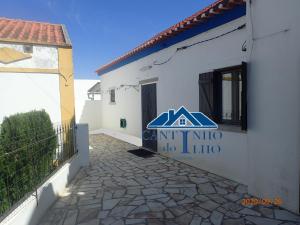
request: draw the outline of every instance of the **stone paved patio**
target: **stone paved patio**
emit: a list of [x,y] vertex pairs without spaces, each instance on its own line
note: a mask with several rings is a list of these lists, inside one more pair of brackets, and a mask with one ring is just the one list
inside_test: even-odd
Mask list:
[[90,137],[90,142],[93,149],[90,157],[91,163],[90,167],[80,171],[69,187],[68,192],[57,201],[43,218],[41,225],[97,225],[150,224],[157,225],[161,224],[174,225],[195,225],[199,224],[204,225],[241,225],[245,224],[274,225],[282,224],[287,225],[300,224],[300,220],[298,216],[274,206],[264,207],[265,206],[245,207],[241,203],[241,199],[251,197],[246,194],[247,190],[246,186],[210,173],[158,155],[147,159],[140,158],[127,152],[127,150],[137,148],[132,145],[104,135],[94,135]]

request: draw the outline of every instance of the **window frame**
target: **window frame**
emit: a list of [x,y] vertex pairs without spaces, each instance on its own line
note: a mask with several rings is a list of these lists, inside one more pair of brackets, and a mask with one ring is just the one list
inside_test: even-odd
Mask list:
[[[184,118],[179,118],[179,126],[185,126],[186,124],[186,119]],[[183,121],[184,121],[184,123],[180,123]]]
[[[239,95],[240,92],[239,87],[239,82],[236,78],[236,76],[242,76],[242,65],[239,65],[235,66],[227,67],[223,68],[214,70],[214,74],[215,72],[217,76],[220,76],[220,81],[218,82],[221,82],[218,88],[220,88],[219,93],[219,97],[218,102],[220,110],[220,115],[219,122],[220,124],[229,125],[236,125],[240,126],[242,121],[241,122],[241,117],[238,119],[234,118],[230,119],[223,119],[223,111],[222,113],[223,105],[223,99],[224,99],[222,91],[223,91],[222,83],[223,79],[223,75],[226,74],[230,73],[232,78],[231,89],[231,97],[232,95],[231,104],[231,110],[232,112],[237,111],[235,110],[240,111],[240,108],[242,108],[242,103],[239,102],[239,98],[243,99],[242,98],[242,94]],[[238,109],[234,109],[236,104]],[[243,85],[241,85],[241,88],[243,88]],[[240,115],[242,115],[242,112],[240,112]],[[235,91],[233,90],[236,89]],[[241,104],[240,106],[238,105]]]
[[[204,113],[214,121],[222,126],[227,127],[240,127],[243,132],[247,130],[247,92],[248,87],[247,80],[247,62],[241,62],[243,63],[238,65],[212,70],[214,71],[199,74],[199,111]],[[231,74],[239,72],[241,81],[241,86],[239,83],[240,81],[237,81],[235,85],[242,89],[235,91],[239,98],[231,96],[237,101],[238,113],[240,115],[238,120],[229,120],[223,119],[222,110],[223,112],[223,90],[222,83],[223,75],[227,73],[231,73]],[[237,87],[236,86],[231,88],[232,90]],[[234,104],[231,99],[232,105]]]
[[[116,104],[116,89],[115,88],[111,88],[110,90],[109,88],[109,103],[112,104]],[[114,97],[113,100],[115,101],[112,101],[112,92],[114,92]]]
[[25,53],[32,54],[33,52],[33,45],[23,45],[23,52]]

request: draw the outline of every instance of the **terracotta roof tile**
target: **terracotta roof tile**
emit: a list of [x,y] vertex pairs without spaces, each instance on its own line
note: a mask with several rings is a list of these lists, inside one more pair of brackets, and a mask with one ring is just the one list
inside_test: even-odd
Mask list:
[[16,19],[12,19],[0,17],[0,42],[16,42],[46,45],[63,46],[71,46],[71,44],[67,37],[66,31],[63,26],[64,25],[56,24],[44,23],[32,21],[28,21]]
[[96,72],[98,74],[117,63],[124,60],[129,57],[164,40],[174,36],[186,30],[191,28],[200,23],[204,23],[210,18],[216,15],[221,13],[226,10],[232,9],[234,7],[238,5],[245,4],[245,0],[218,0],[206,8],[199,11],[187,18],[180,22],[161,32],[156,35],[142,44],[138,46],[129,52],[119,57],[113,61],[99,68]]

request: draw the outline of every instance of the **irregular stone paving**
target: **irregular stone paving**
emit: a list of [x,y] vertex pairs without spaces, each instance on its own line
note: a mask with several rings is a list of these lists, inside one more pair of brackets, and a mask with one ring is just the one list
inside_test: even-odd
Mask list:
[[241,203],[241,199],[249,197],[246,186],[210,173],[164,157],[159,155],[146,159],[140,158],[126,151],[137,147],[105,135],[94,135],[89,138],[92,149],[90,155],[90,166],[80,171],[70,185],[67,193],[57,201],[43,218],[40,225],[127,225],[136,224],[158,225],[162,224],[171,225],[244,225],[248,224],[269,225],[285,225],[300,224],[300,217],[276,206],[267,206],[244,207]]

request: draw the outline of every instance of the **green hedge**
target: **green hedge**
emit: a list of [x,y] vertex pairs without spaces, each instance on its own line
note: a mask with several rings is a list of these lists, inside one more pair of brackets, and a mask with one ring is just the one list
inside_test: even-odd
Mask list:
[[55,168],[53,161],[55,156],[55,150],[57,146],[57,137],[49,116],[44,110],[40,111],[33,111],[26,113],[21,113],[4,118],[4,119],[1,125],[0,136],[0,215],[8,209],[15,203],[21,199],[25,194],[34,190],[37,185],[43,181],[45,177],[49,175]]

